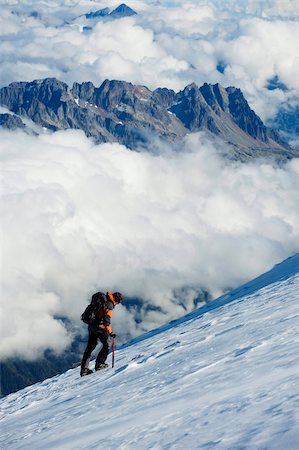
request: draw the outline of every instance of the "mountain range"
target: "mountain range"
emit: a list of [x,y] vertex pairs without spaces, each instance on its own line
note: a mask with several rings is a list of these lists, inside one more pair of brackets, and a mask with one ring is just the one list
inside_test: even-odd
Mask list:
[[153,91],[146,87],[123,81],[105,80],[99,87],[95,87],[92,82],[74,83],[72,87],[55,78],[48,78],[29,82],[15,82],[0,89],[0,105],[7,108],[13,117],[6,113],[0,115],[1,126],[8,128],[26,128],[23,118],[31,119],[35,124],[53,131],[68,129],[81,129],[97,143],[110,142],[118,142],[132,149],[149,149],[152,141],[157,138],[163,141],[179,144],[180,140],[189,133],[204,131],[214,139],[221,143],[225,143],[228,149],[228,157],[245,161],[251,158],[262,157],[273,157],[278,160],[285,160],[299,156],[299,152],[282,139],[277,132],[267,128],[259,117],[250,107],[240,89],[233,87],[224,88],[219,84],[212,85],[206,83],[199,88],[194,82],[178,92],[165,88],[159,88]]

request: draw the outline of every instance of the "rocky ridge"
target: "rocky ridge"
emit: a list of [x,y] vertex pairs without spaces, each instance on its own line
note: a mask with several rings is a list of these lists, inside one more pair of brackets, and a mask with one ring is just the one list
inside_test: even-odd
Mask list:
[[[278,134],[264,125],[262,121],[249,106],[240,89],[233,87],[225,88],[218,84],[212,85],[206,83],[200,87],[193,83],[177,93],[170,89],[160,88],[152,91],[145,86],[137,85],[124,81],[106,80],[97,88],[91,82],[75,83],[71,88],[65,83],[54,78],[47,78],[30,82],[14,82],[0,90],[0,105],[4,106],[20,118],[29,118],[38,125],[54,131],[65,129],[81,129],[97,143],[108,142],[118,142],[132,149],[148,148],[152,139],[157,137],[168,142],[178,142],[182,137],[191,132],[204,131],[211,136],[227,143],[230,157],[245,160],[252,157],[271,156],[283,160],[299,156],[298,152],[281,139]],[[14,128],[19,119],[14,121]],[[9,127],[8,121],[5,126]]]

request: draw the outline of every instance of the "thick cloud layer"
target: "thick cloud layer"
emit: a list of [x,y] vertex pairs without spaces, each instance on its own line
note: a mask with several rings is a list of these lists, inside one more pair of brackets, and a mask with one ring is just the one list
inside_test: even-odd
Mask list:
[[[0,27],[1,39],[0,48],[2,77],[1,84],[5,85],[13,81],[30,80],[52,76],[57,77],[69,83],[89,80],[98,85],[106,78],[121,79],[155,88],[165,86],[177,90],[192,82],[219,82],[226,86],[233,85],[242,89],[251,106],[265,120],[274,116],[281,103],[297,98],[299,93],[299,8],[297,0],[239,1],[205,0],[158,2],[130,0],[125,2],[139,13],[135,16],[107,22],[87,20],[81,15],[107,6],[113,8],[120,3],[114,0],[90,1],[64,1],[54,0],[50,3],[37,0],[7,1],[1,9]],[[86,25],[92,26],[91,30],[83,31]]]
[[[1,130],[0,136],[3,173],[1,218],[3,249],[0,357],[15,355],[32,358],[48,347],[60,351],[69,343],[80,321],[79,317],[91,293],[98,289],[120,290],[127,296],[144,298],[145,305],[160,306],[163,312],[144,311],[139,329],[122,305],[115,312],[114,327],[116,331],[133,336],[192,309],[194,300],[204,289],[214,296],[261,273],[282,259],[299,250],[299,160],[292,160],[282,169],[263,162],[244,165],[225,161],[211,142],[202,134],[188,135],[179,151],[161,147],[154,154],[133,152],[117,144],[94,145],[81,131],[67,131],[35,136]],[[67,332],[59,317],[71,318],[73,328]]]

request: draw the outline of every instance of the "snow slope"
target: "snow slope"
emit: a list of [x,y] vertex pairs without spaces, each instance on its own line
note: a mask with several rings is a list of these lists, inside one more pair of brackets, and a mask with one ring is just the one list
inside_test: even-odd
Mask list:
[[210,305],[143,336],[116,352],[116,367],[80,379],[79,369],[74,369],[1,399],[1,449],[163,449],[240,449],[299,450],[299,440],[299,258],[298,254],[280,264],[264,275],[220,298]]

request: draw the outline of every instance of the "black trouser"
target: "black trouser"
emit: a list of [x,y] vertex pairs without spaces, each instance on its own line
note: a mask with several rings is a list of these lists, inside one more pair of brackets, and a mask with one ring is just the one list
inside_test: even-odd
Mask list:
[[102,347],[96,358],[96,366],[106,361],[109,351],[108,336],[104,333],[94,333],[89,326],[89,336],[87,346],[83,355],[81,364],[81,368],[88,368],[90,360],[91,354],[96,347],[98,339],[101,341]]

